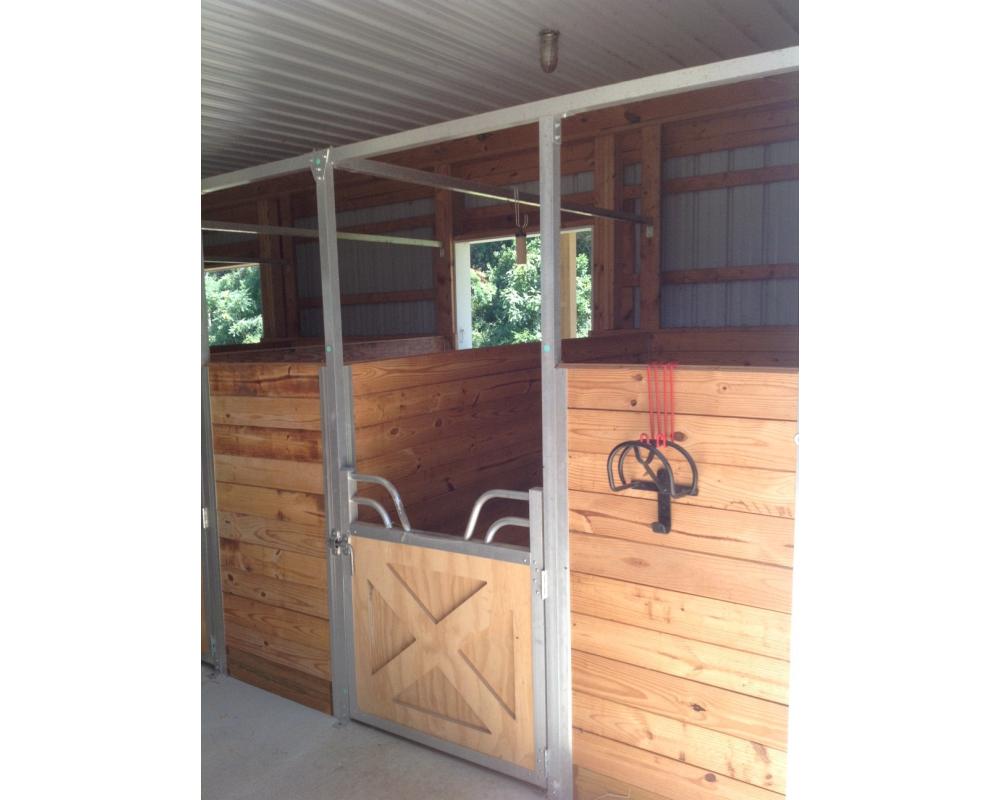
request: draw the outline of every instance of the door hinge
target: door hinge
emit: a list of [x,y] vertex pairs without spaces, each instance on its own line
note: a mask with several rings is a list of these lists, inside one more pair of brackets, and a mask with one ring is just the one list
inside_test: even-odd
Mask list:
[[541,597],[543,601],[549,598],[549,570],[543,569],[540,573],[540,581]]
[[203,530],[209,529],[209,518],[208,509],[204,506],[202,509],[202,522]]

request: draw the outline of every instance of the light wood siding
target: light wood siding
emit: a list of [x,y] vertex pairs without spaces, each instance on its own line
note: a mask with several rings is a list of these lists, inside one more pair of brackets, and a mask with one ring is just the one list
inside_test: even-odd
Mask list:
[[[462,533],[475,500],[488,489],[526,490],[541,483],[540,353],[537,343],[355,364],[352,368],[357,471],[386,477],[398,487],[414,528],[456,534]],[[503,514],[526,515],[526,503],[495,501],[485,506],[478,531]],[[391,502],[382,488],[361,484],[359,494],[375,498],[391,510]],[[507,541],[519,541],[519,529],[508,529],[498,536]],[[361,508],[361,519],[377,520],[372,509]]]
[[[613,445],[648,431],[646,367],[585,365],[569,368],[569,480],[575,796],[586,798],[621,796],[651,800],[761,800],[778,797],[785,791],[789,650],[797,413],[797,371],[712,367],[678,367],[675,377],[677,439],[693,456],[699,468],[700,495],[672,502],[673,530],[667,535],[652,533],[650,523],[656,519],[656,495],[644,492],[611,493],[607,484],[606,458]],[[725,351],[727,333],[699,346]]]
[[327,582],[318,365],[297,363],[219,363],[210,366],[210,378],[226,643],[230,673],[243,681],[325,712],[332,714]]

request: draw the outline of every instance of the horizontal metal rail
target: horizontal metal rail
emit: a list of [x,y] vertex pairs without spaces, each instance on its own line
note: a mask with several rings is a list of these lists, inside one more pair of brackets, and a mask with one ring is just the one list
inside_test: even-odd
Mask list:
[[482,557],[526,565],[530,563],[530,549],[520,545],[498,542],[488,544],[479,540],[467,541],[453,535],[413,529],[409,531],[403,531],[395,527],[388,529],[379,524],[356,521],[350,525],[350,535],[382,541],[434,549],[471,556]]
[[[334,163],[335,169],[457,192],[480,197],[504,201],[516,201],[527,206],[540,207],[541,203],[540,196],[511,188],[472,181],[447,175],[409,168],[385,162],[365,159],[352,159]],[[652,220],[645,216],[583,204],[562,202],[561,211],[590,216],[643,224],[652,224]]]
[[487,544],[491,543],[494,537],[499,530],[507,526],[521,527],[530,529],[530,521],[528,518],[512,516],[506,516],[498,519],[491,524],[486,533],[484,540]]
[[483,506],[489,501],[495,499],[503,499],[520,500],[525,502],[529,501],[530,497],[528,492],[500,489],[494,489],[483,493],[477,500],[474,505],[464,534],[463,539],[467,541],[471,539],[477,522]]
[[[318,238],[320,232],[316,229],[283,226],[261,225],[248,223],[207,221],[202,221],[202,231],[311,238]],[[346,232],[338,232],[336,237],[340,240],[403,245],[433,248],[442,248],[442,242],[438,240],[413,237],[396,236],[385,234],[370,234]]]
[[[388,480],[379,476],[359,473],[351,472],[350,477],[356,482],[362,482],[373,483],[381,486],[388,492],[394,503],[401,526],[408,533],[411,529],[410,523],[404,509],[401,497],[396,487]],[[352,498],[357,502],[358,498]]]

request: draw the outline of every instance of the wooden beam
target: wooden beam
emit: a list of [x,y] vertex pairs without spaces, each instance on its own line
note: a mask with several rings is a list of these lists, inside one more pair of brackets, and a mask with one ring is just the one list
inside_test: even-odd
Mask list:
[[665,191],[672,194],[687,192],[702,191],[782,181],[798,180],[798,164],[724,172],[668,180],[665,184]]
[[577,251],[576,232],[561,233],[560,262],[560,333],[561,339],[571,339],[576,337],[577,325],[576,259]]
[[[596,332],[614,329],[615,224],[613,220],[595,218],[593,230],[592,261],[592,331]],[[608,208],[615,208],[615,179],[616,175],[615,138],[612,134],[597,136],[595,143],[594,196],[595,204]]]
[[689,270],[663,272],[660,276],[662,284],[698,284],[754,280],[799,278],[799,265],[794,263],[693,269]]
[[[458,196],[447,190],[439,190],[434,193],[435,203],[435,238],[443,244],[434,260],[433,272],[436,293],[435,302],[435,321],[437,334],[445,338],[454,348],[455,336],[454,294],[455,290],[454,265],[454,205]],[[435,172],[442,175],[450,175],[450,165],[440,164],[435,167]]]
[[[283,262],[280,267],[282,277],[284,302],[285,328],[286,335],[294,337],[300,335],[297,275],[297,270],[295,260],[295,240],[291,237],[285,236],[280,239],[280,254]],[[291,200],[287,193],[278,198],[278,208],[279,224],[285,226],[294,226],[294,220],[292,213]]]
[[640,200],[642,214],[652,221],[643,227],[640,234],[639,260],[640,264],[640,322],[643,330],[655,330],[660,328],[661,209],[662,126],[655,125],[642,128],[641,160],[642,168],[641,195]]
[[[427,290],[407,290],[383,292],[372,292],[341,294],[341,305],[377,304],[436,300],[438,295],[437,291],[433,289]],[[322,298],[313,297],[301,299],[302,308],[320,308],[322,304]]]
[[[260,267],[261,302],[263,325],[262,341],[286,337],[285,318],[284,287],[280,268],[271,262],[281,257],[280,240],[274,236],[259,235],[258,240]],[[263,198],[257,201],[257,224],[279,226],[279,212],[277,199],[272,198]]]

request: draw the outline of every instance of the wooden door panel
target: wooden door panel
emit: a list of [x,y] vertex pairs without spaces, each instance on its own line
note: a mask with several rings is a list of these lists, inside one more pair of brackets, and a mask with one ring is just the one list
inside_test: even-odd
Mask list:
[[355,562],[353,586],[357,699],[359,710],[529,769],[535,769],[531,636],[531,569],[526,565],[384,541],[352,537]]

